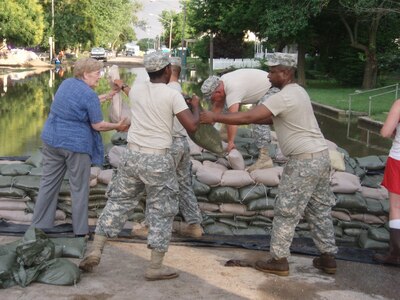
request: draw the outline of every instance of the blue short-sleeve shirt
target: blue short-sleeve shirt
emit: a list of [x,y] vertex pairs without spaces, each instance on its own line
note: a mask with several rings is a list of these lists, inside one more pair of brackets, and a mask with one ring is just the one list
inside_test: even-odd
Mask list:
[[103,160],[104,152],[100,133],[92,128],[90,124],[95,124],[103,121],[103,117],[98,96],[86,83],[79,79],[75,78],[70,78],[63,81],[57,91],[53,102],[50,109],[50,113],[45,123],[41,136],[43,141],[50,146],[57,148],[61,148],[75,152],[90,154],[93,164],[102,164]]

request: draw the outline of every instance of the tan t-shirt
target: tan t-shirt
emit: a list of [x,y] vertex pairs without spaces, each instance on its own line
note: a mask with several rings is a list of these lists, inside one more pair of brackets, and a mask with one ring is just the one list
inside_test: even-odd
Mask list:
[[[179,121],[175,115],[173,123],[173,136],[176,137],[185,137],[188,135],[186,130]],[[173,81],[167,84],[169,87],[174,89],[181,93],[182,93],[182,88],[179,82]]]
[[313,153],[328,149],[327,144],[316,120],[309,96],[303,88],[297,84],[288,84],[279,92],[271,96],[263,104],[273,113],[273,123],[281,150],[285,156],[295,155],[305,153]]
[[228,73],[221,76],[221,80],[222,80],[224,84],[224,88],[226,96],[226,104],[228,108],[234,104],[240,103],[241,104],[252,104],[257,103],[260,98],[265,95],[268,90],[271,86],[270,82],[268,78],[268,73],[264,71],[257,69],[240,69]]
[[173,116],[188,108],[188,107],[181,93],[169,87],[165,84],[161,83],[142,82],[135,84],[130,91],[129,96],[131,103],[131,113],[132,111],[131,125],[128,134],[127,141],[145,147],[160,149],[170,148],[172,142]]

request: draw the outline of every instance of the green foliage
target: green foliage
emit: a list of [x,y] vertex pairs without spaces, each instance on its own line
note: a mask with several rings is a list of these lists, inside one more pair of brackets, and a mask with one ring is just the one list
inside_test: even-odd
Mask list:
[[9,42],[17,46],[36,46],[42,41],[44,33],[44,15],[42,7],[36,0],[3,1],[0,1],[0,33],[3,38],[7,38]]

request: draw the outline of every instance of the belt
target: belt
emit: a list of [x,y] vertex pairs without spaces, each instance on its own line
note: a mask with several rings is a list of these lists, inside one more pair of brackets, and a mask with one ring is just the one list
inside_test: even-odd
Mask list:
[[295,159],[313,159],[322,157],[329,154],[328,150],[323,150],[318,152],[312,153],[304,153],[295,155],[291,155],[288,157]]
[[127,146],[129,149],[135,151],[143,153],[152,154],[157,154],[162,155],[167,153],[167,149],[157,149],[153,148],[145,147],[140,146],[134,143],[128,143]]

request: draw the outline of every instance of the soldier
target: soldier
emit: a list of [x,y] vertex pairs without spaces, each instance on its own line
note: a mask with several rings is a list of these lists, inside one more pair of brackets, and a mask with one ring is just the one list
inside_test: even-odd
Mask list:
[[233,114],[218,114],[211,112],[202,112],[200,118],[201,122],[206,123],[218,122],[237,125],[264,122],[274,125],[281,150],[289,159],[284,169],[279,187],[278,197],[275,206],[270,248],[272,258],[267,261],[256,261],[255,268],[264,272],[285,276],[289,275],[289,265],[287,259],[290,255],[290,246],[292,242],[295,228],[303,215],[309,224],[313,240],[321,255],[313,260],[313,266],[329,274],[334,274],[336,270],[336,262],[334,256],[337,252],[331,215],[331,209],[335,202],[335,198],[329,186],[330,162],[328,147],[314,115],[310,99],[306,91],[294,82],[295,70],[297,63],[296,57],[290,54],[282,53],[275,53],[273,58],[267,62],[270,68],[268,77],[273,87],[278,87],[281,91],[270,97],[261,105],[257,106],[250,111]]
[[[240,69],[225,74],[220,77],[216,76],[212,76],[205,80],[201,88],[202,93],[204,94],[205,98],[211,100],[212,104],[212,111],[216,113],[221,113],[226,105],[230,113],[238,112],[241,104],[260,104],[266,100],[269,96],[279,91],[277,88],[271,88],[271,84],[268,79],[268,73],[264,71],[256,69]],[[273,166],[273,162],[269,155],[268,146],[271,140],[269,125],[255,125],[253,129],[256,145],[259,150],[259,156],[257,162],[248,168],[249,172],[258,169],[269,168]],[[237,126],[227,125],[227,153],[235,147],[234,141],[237,131]]]
[[114,82],[130,97],[132,116],[127,138],[128,144],[117,171],[114,175],[107,191],[108,201],[98,221],[91,251],[78,266],[85,271],[90,271],[99,264],[103,248],[108,237],[115,237],[119,233],[127,219],[127,213],[137,206],[142,192],[146,190],[147,220],[149,224],[149,233],[147,243],[151,251],[151,260],[145,274],[146,280],[159,280],[176,278],[179,274],[162,264],[164,256],[168,249],[174,217],[178,211],[178,185],[173,158],[169,151],[172,141],[172,130],[174,114],[188,132],[196,132],[199,115],[199,99],[196,95],[192,97],[193,114],[189,109],[182,95],[177,91],[167,86],[171,73],[171,66],[167,57],[160,52],[154,52],[144,57],[144,64],[151,80],[135,84],[133,91],[119,79]]

